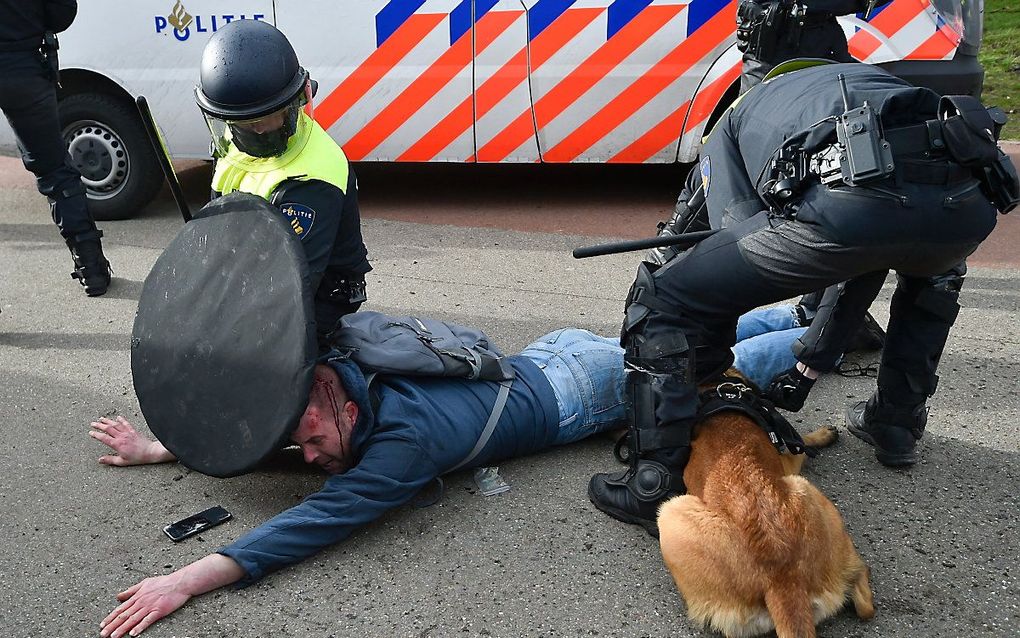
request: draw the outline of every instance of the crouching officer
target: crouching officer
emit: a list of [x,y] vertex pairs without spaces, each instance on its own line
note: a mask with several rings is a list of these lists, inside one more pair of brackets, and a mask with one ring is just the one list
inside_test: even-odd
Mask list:
[[72,164],[60,128],[57,105],[58,70],[56,34],[68,28],[76,17],[77,3],[73,0],[0,0],[0,99],[0,106],[15,134],[25,167],[36,176],[38,191],[49,199],[52,217],[71,253],[74,267],[71,277],[79,280],[89,297],[106,293],[111,280],[111,269],[101,247],[102,231],[97,229],[87,204],[86,191],[79,172]]
[[744,54],[741,81],[741,93],[746,91],[761,81],[771,68],[784,61],[797,58],[820,58],[843,62],[852,62],[845,33],[837,20],[838,16],[868,11],[870,5],[867,0],[806,0],[799,2],[792,0],[740,0],[737,11],[737,47]]
[[[699,168],[712,227],[724,229],[661,267],[642,262],[628,299],[622,335],[631,407],[629,470],[594,475],[588,493],[596,507],[621,520],[654,529],[657,507],[665,497],[683,491],[683,473],[699,411],[698,387],[730,367],[737,317],[750,309],[846,281],[835,312],[857,326],[892,268],[898,277],[876,391],[870,401],[853,407],[847,417],[851,431],[875,447],[879,461],[889,465],[911,464],[926,421],[925,400],[935,392],[937,365],[957,313],[962,273],[958,266],[994,228],[997,210],[1008,212],[1018,200],[1016,174],[998,147],[993,133],[1005,120],[970,97],[944,97],[909,84],[872,65],[788,62],[726,113],[706,141]],[[721,221],[724,217],[744,218],[747,206],[761,211],[732,226]]]
[[306,70],[300,66],[295,51],[283,33],[265,22],[241,19],[222,27],[210,39],[202,54],[200,86],[196,90],[196,99],[211,132],[216,163],[212,186],[214,197],[238,190],[262,197],[278,208],[305,248],[315,296],[315,318],[319,345],[325,350],[327,338],[343,315],[357,310],[366,299],[365,274],[371,270],[361,232],[356,176],[340,146],[308,115],[315,85]]

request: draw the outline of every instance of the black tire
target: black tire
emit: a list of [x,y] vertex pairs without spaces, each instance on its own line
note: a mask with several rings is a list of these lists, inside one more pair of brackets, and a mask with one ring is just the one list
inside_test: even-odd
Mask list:
[[130,101],[101,93],[82,93],[71,95],[59,102],[59,111],[62,134],[68,145],[72,163],[81,173],[88,192],[89,207],[94,219],[102,221],[129,219],[153,199],[163,184],[163,175],[139,116]]

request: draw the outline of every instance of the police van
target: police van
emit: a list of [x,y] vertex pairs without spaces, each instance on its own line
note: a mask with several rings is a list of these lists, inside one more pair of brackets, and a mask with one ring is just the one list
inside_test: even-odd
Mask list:
[[[60,115],[72,160],[84,176],[95,217],[105,220],[128,218],[156,195],[163,178],[132,102],[137,95],[146,96],[174,159],[210,159],[209,135],[193,97],[201,52],[212,33],[233,20],[263,20],[285,32],[319,87],[313,115],[355,161],[667,163],[694,161],[706,127],[737,94],[741,56],[735,45],[736,0],[144,0],[89,0],[61,39]],[[867,21],[860,15],[840,18],[854,58],[881,65],[913,82],[944,92],[979,94],[984,74],[976,58],[982,34],[982,0],[893,0],[875,7]],[[13,133],[0,129],[0,146],[14,147]]]

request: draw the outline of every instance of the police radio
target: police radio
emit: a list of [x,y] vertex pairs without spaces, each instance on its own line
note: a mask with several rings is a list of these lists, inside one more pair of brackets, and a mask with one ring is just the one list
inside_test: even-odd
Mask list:
[[838,78],[845,111],[836,121],[837,140],[841,147],[840,160],[840,167],[843,180],[847,185],[853,186],[883,178],[893,172],[894,164],[890,145],[882,136],[881,126],[877,114],[866,100],[861,107],[850,108],[848,94],[844,74],[839,74]]

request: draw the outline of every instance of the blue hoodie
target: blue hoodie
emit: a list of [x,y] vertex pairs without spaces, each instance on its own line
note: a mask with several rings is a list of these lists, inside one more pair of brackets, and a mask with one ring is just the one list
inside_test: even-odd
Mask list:
[[[479,438],[493,406],[499,387],[496,383],[461,379],[390,376],[379,378],[374,385],[379,399],[377,413],[373,410],[364,376],[355,364],[343,359],[329,359],[350,397],[359,406],[359,416],[352,433],[354,455],[359,460],[351,470],[328,478],[322,489],[218,551],[234,560],[247,572],[238,585],[245,586],[278,569],[311,556],[323,548],[344,540],[358,527],[409,501],[425,484],[453,468],[467,456]],[[471,461],[471,467],[485,466],[506,458],[528,454],[550,446],[557,434],[559,417],[555,395],[544,373],[530,360],[516,356],[508,358],[516,373],[504,411],[486,447]]]

